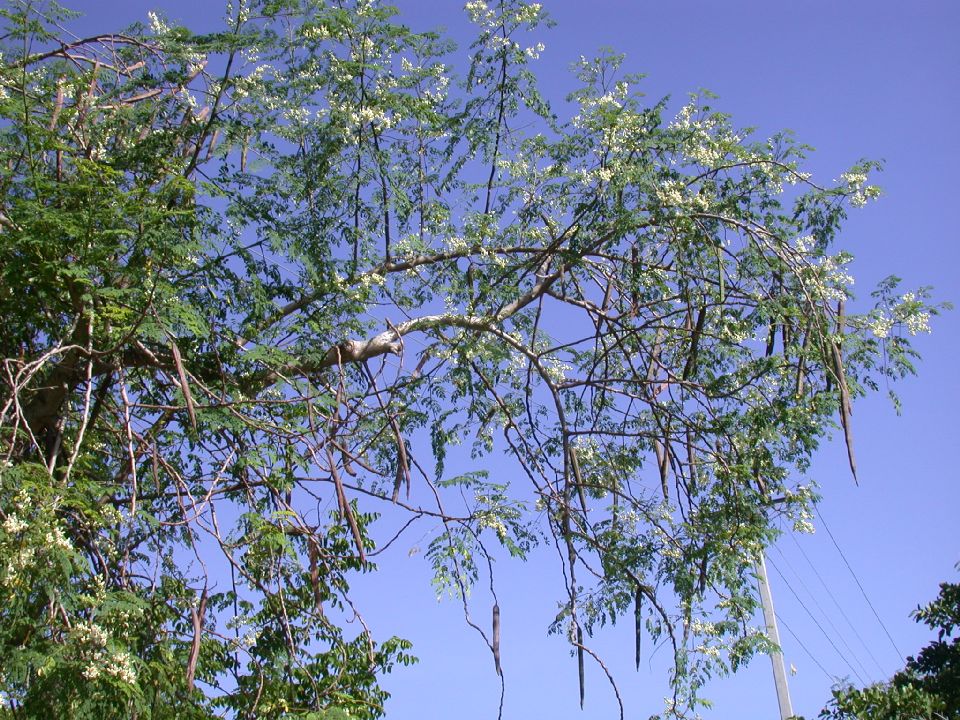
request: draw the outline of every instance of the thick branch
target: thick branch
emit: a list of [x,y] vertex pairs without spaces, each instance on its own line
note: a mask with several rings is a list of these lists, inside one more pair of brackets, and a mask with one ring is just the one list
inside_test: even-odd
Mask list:
[[399,354],[401,349],[401,338],[407,334],[441,328],[458,328],[484,331],[500,324],[544,294],[568,269],[565,263],[551,274],[544,277],[526,292],[493,314],[485,316],[466,316],[446,313],[419,317],[401,323],[367,340],[348,340],[330,349],[319,363],[312,366],[291,368],[303,372],[316,371],[342,364],[361,362],[386,354]]

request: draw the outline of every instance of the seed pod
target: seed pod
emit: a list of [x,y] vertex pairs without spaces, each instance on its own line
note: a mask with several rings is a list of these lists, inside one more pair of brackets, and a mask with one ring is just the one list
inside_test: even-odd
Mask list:
[[496,673],[502,677],[502,672],[500,656],[500,611],[498,603],[494,603],[492,613],[492,651],[494,658]]
[[634,601],[635,639],[635,657],[636,669],[639,670],[641,655],[642,621],[642,601],[643,595],[641,587],[638,585],[636,589]]

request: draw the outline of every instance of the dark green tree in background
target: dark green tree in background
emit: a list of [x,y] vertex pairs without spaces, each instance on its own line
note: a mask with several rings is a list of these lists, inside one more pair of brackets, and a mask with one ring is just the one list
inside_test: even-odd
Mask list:
[[[497,618],[492,556],[524,557],[536,543],[553,544],[566,591],[550,628],[568,638],[582,671],[595,627],[625,616],[672,649],[672,715],[695,711],[703,681],[770,647],[755,617],[754,561],[784,520],[805,526],[814,492],[794,479],[835,426],[849,439],[852,400],[912,370],[909,335],[929,329],[925,291],[903,294],[887,281],[864,312],[847,312],[849,255],[831,250],[846,211],[878,195],[862,162],[829,187],[816,184],[802,169],[804,149],[785,136],[756,141],[698,96],[666,118],[666,103],[645,104],[615,55],[580,62],[566,119],[539,94],[532,71],[546,14],[540,5],[511,0],[466,3],[477,33],[464,68],[453,66],[451,41],[398,25],[392,9],[367,0],[233,0],[220,31],[198,36],[153,14],[147,25],[80,39],[69,33],[70,15],[49,1],[13,0],[0,9],[0,359],[0,718],[374,718],[384,713],[378,675],[411,660],[409,644],[366,625],[349,589],[354,574],[375,570],[376,554],[421,518],[434,528],[427,554],[440,589]],[[513,459],[515,474],[491,479],[484,470],[493,453]],[[477,623],[500,672],[499,628]]]
[[835,688],[830,705],[821,712],[820,717],[826,720],[899,720],[903,718],[919,718],[925,720],[955,720],[960,718],[960,636],[954,636],[960,625],[960,583],[941,583],[938,597],[926,606],[919,607],[912,615],[915,619],[937,632],[937,638],[921,649],[917,656],[908,658],[905,668],[886,683],[879,683],[860,689],[848,685]]

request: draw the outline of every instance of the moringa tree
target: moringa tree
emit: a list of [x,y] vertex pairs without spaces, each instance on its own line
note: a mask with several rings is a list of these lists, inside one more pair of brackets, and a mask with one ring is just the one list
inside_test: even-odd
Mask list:
[[[568,638],[582,669],[596,625],[623,616],[635,619],[637,650],[643,631],[668,641],[674,657],[672,714],[695,709],[703,681],[770,647],[756,623],[753,563],[784,517],[803,527],[814,493],[793,479],[837,422],[849,443],[852,399],[912,370],[908,335],[928,329],[926,292],[899,294],[894,279],[880,286],[873,310],[849,314],[848,255],[830,251],[846,211],[878,195],[862,162],[831,186],[817,185],[802,169],[804,149],[785,136],[757,142],[699,96],[665,119],[666,103],[644,104],[614,55],[579,62],[569,117],[559,117],[538,91],[531,67],[541,48],[532,32],[548,21],[540,5],[511,0],[466,3],[477,33],[465,68],[452,67],[449,40],[398,25],[391,9],[368,0],[241,0],[228,4],[223,30],[199,36],[151,14],[149,25],[80,39],[68,34],[68,14],[51,2],[15,0],[5,9],[0,77],[0,309],[6,328],[0,340],[0,681],[6,717],[378,717],[384,710],[378,675],[411,660],[408,643],[371,628],[347,633],[345,622],[363,618],[349,591],[352,574],[372,569],[375,554],[420,518],[438,527],[427,552],[440,587],[493,615],[477,625],[500,671],[498,616],[490,557],[503,551],[522,559],[536,543],[554,544],[566,592],[550,628]],[[518,470],[511,482],[494,481],[483,471],[490,457],[504,453]],[[490,581],[491,594],[468,599],[469,586]]]

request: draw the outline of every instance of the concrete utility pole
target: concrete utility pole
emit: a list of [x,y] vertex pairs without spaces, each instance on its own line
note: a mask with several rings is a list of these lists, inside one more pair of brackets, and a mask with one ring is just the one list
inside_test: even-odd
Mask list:
[[756,565],[761,601],[767,633],[772,642],[777,645],[778,649],[770,655],[772,663],[781,720],[787,720],[793,716],[793,712],[789,692],[783,656],[780,650],[780,639],[778,631],[772,598],[765,565],[765,556],[762,552]]

